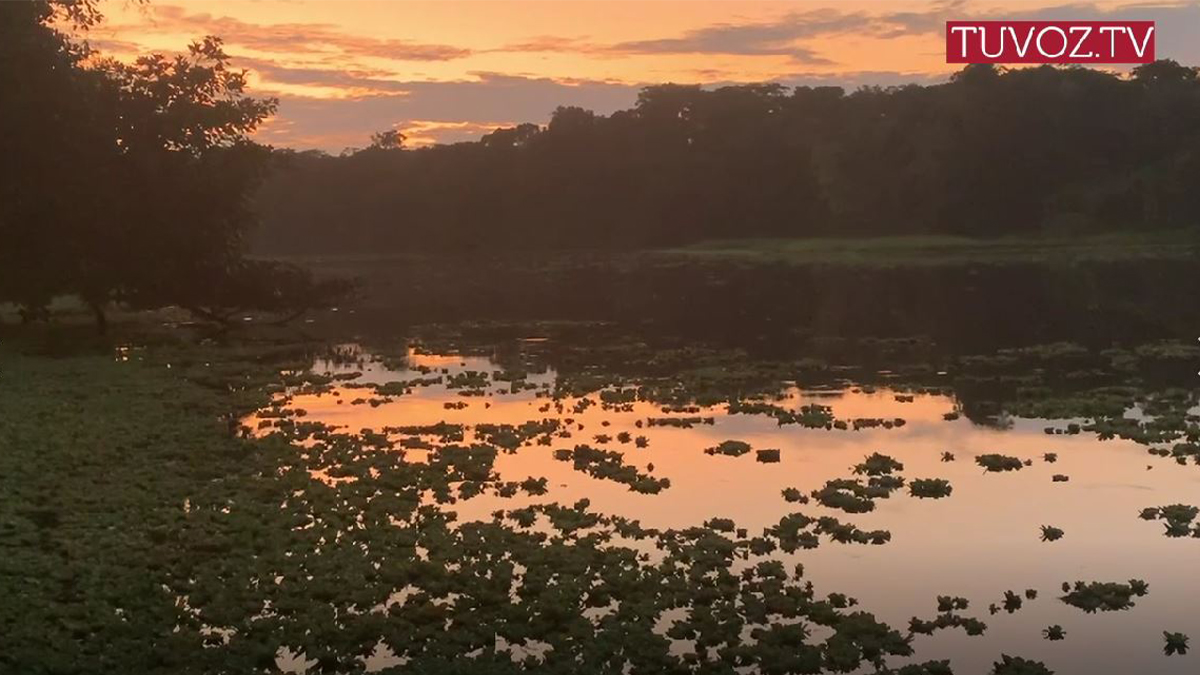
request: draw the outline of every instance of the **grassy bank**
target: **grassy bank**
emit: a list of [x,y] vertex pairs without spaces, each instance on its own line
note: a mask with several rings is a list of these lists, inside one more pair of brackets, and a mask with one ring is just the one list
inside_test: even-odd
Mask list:
[[960,237],[916,236],[863,238],[751,239],[717,240],[664,251],[664,255],[683,259],[750,263],[757,262],[881,267],[980,264],[1066,263],[1135,260],[1191,260],[1200,255],[1200,235],[1195,231],[1135,233],[1125,233],[1076,237],[1012,238],[980,239]]

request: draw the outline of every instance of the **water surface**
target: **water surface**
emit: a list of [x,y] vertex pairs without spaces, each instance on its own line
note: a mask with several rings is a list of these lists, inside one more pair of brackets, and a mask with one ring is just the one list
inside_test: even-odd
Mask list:
[[[963,614],[987,623],[985,634],[970,637],[957,627],[912,637],[916,657],[888,663],[949,658],[958,673],[985,672],[1003,653],[1041,660],[1055,672],[1081,675],[1102,672],[1195,673],[1195,656],[1164,656],[1164,630],[1200,636],[1199,538],[1165,538],[1162,523],[1138,517],[1144,508],[1200,501],[1200,467],[1150,455],[1147,444],[1120,438],[1100,440],[1096,433],[1060,433],[1088,417],[1045,419],[999,414],[973,420],[963,413],[964,401],[951,385],[914,387],[906,384],[823,377],[780,380],[770,392],[750,391],[743,401],[764,402],[794,412],[811,405],[827,406],[834,419],[848,422],[846,429],[783,424],[767,414],[731,414],[729,402],[662,403],[646,389],[629,402],[604,403],[599,393],[637,389],[639,380],[584,368],[599,385],[593,391],[579,391],[579,362],[572,362],[569,393],[547,350],[572,347],[537,339],[459,351],[412,346],[385,357],[354,345],[342,346],[337,359],[316,361],[313,371],[339,376],[331,385],[313,391],[293,390],[279,402],[284,409],[349,433],[386,432],[406,461],[427,462],[446,442],[438,436],[396,432],[395,428],[447,423],[464,427],[462,446],[490,441],[477,427],[551,420],[555,430],[498,452],[493,469],[503,481],[546,478],[546,494],[502,496],[486,492],[442,507],[457,512],[460,522],[491,521],[493,512],[535,504],[589,502],[593,511],[635,519],[650,529],[687,528],[725,517],[752,538],[792,513],[835,517],[866,531],[887,530],[892,538],[880,545],[835,542],[823,536],[819,548],[764,556],[802,566],[819,595],[837,591],[856,598],[860,608],[907,634],[910,618],[935,619],[938,596],[961,596],[971,603]],[[895,474],[907,480],[935,478],[949,480],[953,493],[941,499],[913,497],[905,487],[877,500],[869,513],[848,513],[816,503],[789,503],[782,494],[791,487],[807,495],[834,479],[857,478],[852,468],[874,452],[890,456],[904,465]],[[1150,591],[1127,610],[1088,614],[1061,601],[1063,582],[1145,580]],[[581,445],[622,454],[621,462],[670,485],[651,495],[583,471],[554,453]],[[1026,461],[1020,470],[988,473],[975,460],[992,452]],[[754,449],[738,457],[704,452],[726,440],[744,441]],[[657,556],[653,541],[615,542],[639,550],[648,564]],[[401,381],[418,382],[403,392],[378,393],[374,388]],[[1053,624],[1065,628],[1066,640],[1046,641],[1042,631]],[[1024,597],[1020,610],[1004,610],[1005,590]],[[1040,527],[1049,525],[1065,531],[1061,540],[1043,541]],[[758,449],[779,449],[779,462],[759,462]],[[1150,419],[1133,403],[1123,414],[1130,419]],[[855,429],[854,420],[886,420],[886,425]],[[650,420],[701,419],[682,428]],[[247,421],[265,434],[271,422]]]

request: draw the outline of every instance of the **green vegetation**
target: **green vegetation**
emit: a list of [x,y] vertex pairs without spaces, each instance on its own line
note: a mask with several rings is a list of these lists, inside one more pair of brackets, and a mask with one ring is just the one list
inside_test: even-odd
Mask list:
[[1200,537],[1200,524],[1192,525],[1200,511],[1200,508],[1194,506],[1181,504],[1175,504],[1162,507],[1144,509],[1139,516],[1144,520],[1163,520],[1165,528],[1165,536],[1175,538],[1192,536],[1193,537]]
[[997,454],[984,454],[976,457],[976,462],[988,472],[1005,472],[1018,470],[1022,469],[1025,465],[1019,458]]
[[751,446],[747,443],[741,441],[731,440],[726,440],[713,447],[707,448],[703,451],[707,454],[712,455],[718,454],[737,457],[751,452]]
[[880,476],[889,474],[903,470],[903,464],[897,461],[893,458],[879,453],[875,453],[865,458],[863,462],[854,467],[854,473],[859,475],[876,476]]
[[1021,657],[1012,657],[1008,655],[1002,655],[1001,661],[997,662],[993,665],[992,675],[1053,675],[1053,671],[1047,668],[1043,663],[1026,659]]
[[[807,360],[758,361],[699,345],[664,348],[612,339],[599,348],[538,343],[538,357],[566,383],[537,391],[525,423],[469,425],[444,422],[353,430],[327,426],[292,399],[301,392],[319,397],[360,390],[355,377],[307,371],[325,345],[269,341],[260,330],[203,342],[183,328],[123,337],[120,349],[64,328],[7,330],[0,355],[0,405],[13,412],[0,433],[0,593],[20,601],[0,608],[0,628],[21,647],[0,657],[0,670],[50,659],[39,636],[47,631],[66,646],[57,657],[67,664],[102,662],[138,672],[220,672],[219,663],[271,669],[279,647],[349,672],[380,644],[428,669],[442,668],[465,644],[498,663],[512,659],[508,645],[553,644],[559,652],[549,666],[567,668],[589,643],[599,658],[657,669],[730,660],[764,668],[800,658],[826,669],[850,667],[853,644],[860,667],[874,665],[863,639],[885,644],[880,659],[906,651],[890,638],[893,628],[855,616],[853,600],[839,593],[816,597],[804,578],[776,567],[777,554],[800,554],[823,545],[887,545],[893,533],[817,514],[790,513],[756,534],[726,518],[710,518],[703,526],[661,531],[594,510],[586,500],[567,505],[537,500],[517,508],[500,507],[482,521],[459,522],[451,508],[471,499],[554,498],[555,485],[538,476],[505,481],[495,468],[506,452],[545,452],[581,422],[574,415],[614,381],[665,412],[655,434],[682,434],[671,425],[714,424],[694,398],[781,400],[795,371],[838,378],[866,373]],[[1086,420],[1077,432],[1098,437],[1135,402],[1154,415],[1118,431],[1192,461],[1195,395],[1148,383],[1093,393],[1136,361],[1138,369],[1173,371],[1194,352],[1165,348],[1094,351],[1049,347],[900,366],[875,380],[863,376],[859,388],[954,392],[969,419],[980,400],[999,402],[988,410],[1043,405]],[[902,477],[903,462],[877,451],[811,494],[816,505],[866,514],[905,485],[914,496],[950,493],[948,480]],[[670,481],[626,454],[579,444],[554,453],[583,473],[652,495]],[[1068,586],[1062,600],[1087,612],[1128,608],[1147,588],[1133,582]],[[939,616],[910,621],[911,634],[961,627],[969,636],[985,632],[983,621],[963,616],[965,598],[938,598]],[[650,618],[684,607],[689,608],[662,627],[690,647],[707,643],[707,651],[672,652]],[[1191,507],[1176,505],[1144,510],[1146,519],[1193,523]],[[849,640],[813,641],[808,632],[780,635],[796,619]],[[747,627],[790,646],[781,651],[734,637]],[[994,611],[1016,611],[1038,595],[1008,591]],[[604,435],[634,454],[633,433],[614,422]],[[136,639],[178,625],[180,632],[161,644]],[[1094,359],[1100,361],[1085,379],[1057,377]],[[1003,387],[1017,369],[1023,389],[1045,385],[1043,394]],[[781,491],[785,502],[806,503],[810,496],[795,488]],[[646,559],[625,541],[639,541],[666,561]],[[802,433],[848,434],[831,423]],[[402,448],[421,448],[420,461],[405,461]],[[446,632],[446,622],[489,629]],[[594,609],[612,606],[611,619],[594,619]],[[1022,460],[995,455],[999,464],[1026,467]],[[59,359],[22,354],[21,347],[57,355]],[[460,380],[483,386],[485,379],[477,373]],[[387,609],[379,614],[356,612],[377,605]],[[268,601],[277,614],[258,618]],[[754,414],[778,420],[772,408]],[[464,353],[473,347],[456,334]]]
[[1064,531],[1060,528],[1044,525],[1041,528],[1041,540],[1047,542],[1052,542],[1061,539],[1064,535]]
[[942,479],[914,479],[909,482],[910,493],[913,497],[938,499],[950,496],[953,489],[948,480]]
[[1114,582],[1076,582],[1073,588],[1064,583],[1066,594],[1060,598],[1065,603],[1076,607],[1088,613],[1099,611],[1105,612],[1126,610],[1134,606],[1134,598],[1146,595],[1149,589],[1145,582],[1135,579],[1126,584]]
[[648,494],[655,494],[671,486],[668,478],[660,479],[638,472],[637,468],[623,463],[624,455],[619,452],[592,448],[586,445],[578,445],[572,450],[565,449],[555,450],[554,457],[562,461],[572,461],[575,469],[586,473],[598,479],[611,480],[628,485],[630,490]]
[[1167,656],[1177,655],[1186,655],[1188,649],[1189,637],[1183,633],[1163,631],[1165,641],[1164,652]]
[[760,449],[756,451],[756,461],[763,463],[778,463],[781,458],[780,449]]
[[965,610],[969,607],[969,602],[966,598],[947,596],[937,596],[938,612],[948,612],[956,610]]
[[[318,662],[325,671],[350,672],[381,643],[419,669],[440,670],[468,649],[505,672],[524,669],[501,644],[552,644],[540,668],[574,670],[582,653],[593,663],[621,663],[652,671],[682,667],[667,638],[724,646],[699,661],[732,659],[770,671],[800,659],[816,668],[843,671],[913,653],[905,637],[863,611],[843,611],[854,603],[838,593],[819,600],[810,586],[767,559],[743,572],[732,571],[745,550],[807,548],[818,534],[843,543],[885,543],[888,532],[866,532],[831,518],[786,517],[762,536],[750,539],[728,519],[712,519],[705,528],[657,531],[591,511],[586,499],[573,505],[543,504],[495,512],[492,521],[459,524],[447,506],[483,494],[546,493],[545,479],[506,483],[494,473],[495,445],[451,445],[464,429],[450,424],[395,428],[396,433],[432,438],[428,463],[406,463],[385,433],[350,434],[298,418],[298,413],[271,403],[287,373],[301,372],[317,349],[293,344],[223,345],[153,344],[132,360],[113,360],[110,351],[55,359],[18,354],[9,343],[0,353],[0,402],[7,414],[0,456],[0,590],[10,601],[0,605],[0,627],[6,638],[0,669],[27,672],[43,667],[80,672],[101,663],[118,672],[247,672],[274,668],[279,648]],[[579,446],[567,452],[582,470],[620,479],[627,470],[617,454]],[[594,544],[617,535],[654,540],[667,558],[662,565],[640,564],[631,549]],[[712,612],[686,612],[659,635],[650,620],[669,608],[693,606],[699,596]],[[236,420],[254,408],[268,411],[269,434],[255,439]],[[815,643],[776,617],[795,617],[832,631],[833,639]],[[584,612],[616,599],[621,608],[607,620],[593,621]],[[727,638],[753,616],[756,643]],[[495,427],[488,433],[505,436],[522,427]],[[775,638],[786,639],[787,653],[768,647]],[[381,606],[383,614],[354,610]]]
[[1128,233],[1065,237],[1003,237],[988,239],[946,236],[889,236],[855,239],[823,238],[799,239],[752,239],[708,241],[666,251],[663,255],[688,259],[750,263],[786,263],[796,265],[832,265],[854,267],[914,267],[983,264],[1019,264],[1042,263],[1067,264],[1135,259],[1148,260],[1189,260],[1200,254],[1200,232],[1185,230],[1173,232]]

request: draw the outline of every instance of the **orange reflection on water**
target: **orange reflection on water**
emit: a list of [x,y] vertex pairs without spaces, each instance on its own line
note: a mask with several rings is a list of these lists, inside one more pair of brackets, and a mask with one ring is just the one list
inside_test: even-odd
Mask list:
[[[884,546],[823,544],[817,549],[781,558],[803,564],[820,592],[846,591],[886,622],[903,627],[910,617],[933,618],[936,595],[960,595],[972,601],[969,613],[990,625],[982,638],[950,630],[915,638],[919,657],[952,658],[963,672],[985,672],[1002,651],[1046,661],[1060,673],[1138,672],[1183,673],[1186,660],[1161,657],[1161,631],[1200,632],[1195,596],[1167,589],[1193,589],[1200,550],[1195,541],[1165,539],[1161,525],[1137,518],[1142,507],[1195,502],[1200,492],[1200,471],[1157,459],[1133,442],[1044,434],[1045,421],[1016,419],[1008,429],[980,427],[965,419],[946,421],[943,416],[956,408],[953,397],[921,394],[904,403],[891,390],[826,392],[790,388],[776,404],[793,409],[812,402],[830,406],[838,419],[861,417],[904,418],[904,427],[840,431],[780,425],[767,416],[728,415],[722,405],[699,412],[716,423],[684,428],[645,425],[646,418],[666,416],[658,406],[639,401],[626,411],[605,410],[596,404],[577,414],[571,411],[576,399],[563,399],[564,413],[536,391],[465,396],[442,385],[424,386],[376,407],[348,403],[371,392],[367,388],[296,397],[289,406],[306,409],[309,418],[355,430],[447,422],[461,424],[517,424],[549,417],[573,420],[569,438],[554,438],[551,446],[531,445],[498,456],[494,467],[502,480],[547,477],[548,495],[507,499],[486,495],[455,504],[462,519],[490,519],[493,511],[535,503],[571,503],[586,497],[596,511],[635,518],[650,528],[693,527],[712,517],[729,517],[755,535],[792,511],[833,516],[867,530],[889,529],[893,540]],[[831,479],[849,477],[853,465],[877,450],[903,462],[905,478],[945,478],[954,486],[950,498],[921,500],[898,491],[868,514],[847,514],[818,506],[785,503],[780,491],[791,486],[808,493]],[[554,449],[580,444],[624,452],[624,461],[672,483],[657,495],[638,494],[619,483],[593,478],[552,457]],[[1145,578],[1152,591],[1132,611],[1088,616],[1056,600],[1064,580],[1124,581]],[[729,438],[781,451],[780,463],[760,464],[753,453],[737,457],[707,455],[702,450]],[[410,365],[490,372],[498,367],[481,357],[415,355]],[[973,459],[988,452],[1031,459],[1033,464],[1013,473],[986,473]],[[1040,597],[1015,614],[988,615],[987,605],[1000,602],[1005,590],[1021,591],[1036,588]],[[392,373],[367,363],[363,380],[381,382],[421,376],[413,371]],[[1065,625],[1070,639],[1053,643],[1041,640],[1040,629],[1052,624]],[[1067,532],[1061,542],[1040,542],[1040,525],[1053,525]],[[649,439],[644,450],[614,439],[622,431]],[[551,371],[530,378],[539,385],[552,384],[555,374]],[[1052,474],[1068,474],[1070,482],[1052,483]],[[1058,453],[1055,464],[1041,459],[1046,452]],[[942,462],[943,451],[953,452],[957,461]],[[594,439],[597,433],[614,438],[603,444]],[[460,402],[467,407],[449,410],[445,404]]]

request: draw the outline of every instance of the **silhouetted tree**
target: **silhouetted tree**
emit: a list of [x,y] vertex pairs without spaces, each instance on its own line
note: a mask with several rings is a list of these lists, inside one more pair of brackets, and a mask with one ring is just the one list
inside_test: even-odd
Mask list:
[[405,135],[395,129],[383,130],[385,131],[376,132],[371,135],[371,141],[367,149],[382,150],[394,150],[402,148],[406,139]]
[[[298,303],[320,302],[324,293],[297,271],[244,259],[245,237],[256,218],[250,202],[271,159],[270,151],[247,138],[275,109],[275,101],[247,97],[245,73],[231,68],[218,38],[206,37],[178,56],[147,55],[130,64],[97,58],[51,25],[54,19],[67,19],[83,30],[101,18],[92,2],[63,0],[0,4],[0,87],[22,95],[4,97],[5,134],[0,135],[0,152],[6,159],[0,179],[0,235],[6,243],[0,254],[5,273],[0,285],[0,299],[14,300],[33,314],[58,294],[76,294],[91,307],[102,330],[106,323],[104,309],[113,300],[144,308],[176,304],[192,308],[237,307],[278,309],[287,293]],[[235,303],[228,289],[241,293]]]

